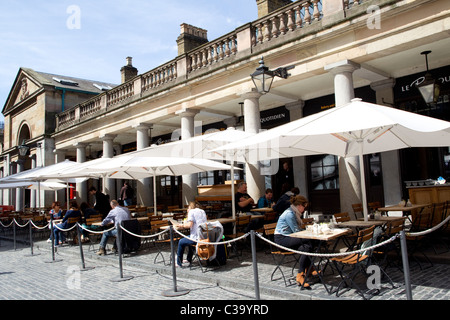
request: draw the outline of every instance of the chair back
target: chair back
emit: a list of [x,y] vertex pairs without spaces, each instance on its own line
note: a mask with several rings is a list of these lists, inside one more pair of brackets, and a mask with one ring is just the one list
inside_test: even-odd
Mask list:
[[349,215],[348,212],[340,212],[342,213],[337,213],[333,215],[334,218],[336,223],[344,222],[349,221],[351,220]]
[[163,216],[162,218],[162,215],[153,215],[149,216],[150,221],[157,221],[162,220]]
[[439,224],[443,219],[445,211],[445,202],[440,202],[438,203],[432,203],[431,212],[431,214],[429,228],[433,227],[435,225]]
[[269,223],[271,224],[266,224],[262,227],[264,227],[264,233],[266,236],[270,236],[274,234],[276,227],[277,223]]
[[76,224],[74,223],[80,222],[81,218],[82,217],[71,217],[67,219],[68,224]]
[[394,220],[389,222],[385,232],[387,236],[390,236],[398,233],[403,230],[404,226],[404,219],[397,219],[399,220]]
[[363,244],[365,242],[373,238],[373,234],[374,232],[375,226],[371,226],[371,227],[361,230],[358,233],[357,245],[359,246]]
[[182,212],[180,213],[174,213],[173,215],[173,219],[176,220],[184,219],[186,216],[186,214]]
[[420,214],[414,214],[413,212],[413,220],[409,231],[412,232],[416,232],[424,230],[429,228],[430,223],[432,214],[431,215],[432,209],[432,205],[428,205],[430,206],[425,207]]
[[277,217],[277,213],[275,212],[269,212],[264,214],[264,221],[268,222],[271,221],[275,221]]
[[359,218],[363,216],[363,207],[361,203],[356,203],[358,204],[352,204],[353,214],[354,212],[355,218]]
[[90,226],[91,225],[93,224],[91,223],[101,222],[102,220],[101,215],[100,218],[96,217],[90,218],[86,219],[86,225]]
[[169,222],[166,220],[151,220],[150,222],[152,230],[156,230],[160,228],[161,227],[165,226],[169,226]]
[[381,207],[381,203],[380,201],[376,201],[374,202],[369,202],[368,205],[369,212],[379,210],[377,209]]
[[251,217],[250,215],[245,215],[241,216],[238,216],[236,219],[236,226],[240,226],[245,225],[249,223],[250,223]]
[[167,206],[167,210],[168,212],[172,212],[172,210],[177,209],[179,209],[179,206],[177,205],[169,205],[171,206]]

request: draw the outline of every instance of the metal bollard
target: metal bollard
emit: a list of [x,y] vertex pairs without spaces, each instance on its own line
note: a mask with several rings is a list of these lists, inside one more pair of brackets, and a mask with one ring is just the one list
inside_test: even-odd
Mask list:
[[162,295],[167,297],[171,297],[180,296],[186,294],[190,292],[190,290],[184,288],[178,287],[177,286],[176,273],[176,269],[175,262],[176,264],[175,255],[175,250],[173,232],[173,227],[171,224],[170,229],[170,233],[171,255],[172,266],[173,282],[173,290],[167,290],[162,292]]
[[256,254],[256,250],[255,231],[253,230],[250,231],[251,239],[251,246],[252,254],[253,270],[254,278],[255,294],[255,298],[256,300],[260,300],[259,280],[258,274],[257,261]]
[[404,231],[402,230],[400,233],[401,250],[402,256],[402,261],[404,273],[405,283],[405,288],[406,292],[407,300],[413,300],[412,296],[412,292],[410,280],[410,274],[408,257],[406,240],[406,236]]
[[122,230],[121,225],[117,225],[117,235],[116,240],[118,251],[119,257],[119,261],[120,277],[118,278],[111,279],[111,281],[116,282],[129,280],[133,278],[133,276],[123,276],[122,259]]
[[16,250],[17,249],[16,244],[16,221],[14,217],[13,222],[13,236],[14,250]]
[[53,223],[53,215],[51,215],[50,224],[50,234],[52,253],[52,259],[48,261],[44,261],[47,263],[51,263],[58,262],[62,261],[62,259],[55,259],[55,251],[54,240]]
[[77,225],[76,224],[77,231],[77,235],[80,252],[81,261],[82,265],[82,267],[81,271],[85,271],[94,269],[94,267],[86,267],[85,265],[84,254],[82,246],[81,237],[81,231],[79,226]]
[[33,244],[32,227],[32,222],[33,221],[29,220],[29,231],[30,245],[31,253],[28,255],[24,255],[26,256],[30,256],[28,257],[33,256],[40,255],[39,253],[35,254],[33,251]]

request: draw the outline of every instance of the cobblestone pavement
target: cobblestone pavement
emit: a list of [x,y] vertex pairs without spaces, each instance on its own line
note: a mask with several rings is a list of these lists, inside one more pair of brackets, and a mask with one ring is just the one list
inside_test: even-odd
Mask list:
[[[15,251],[10,241],[0,241],[0,299],[7,300],[153,300],[188,300],[192,301],[217,300],[251,300],[256,298],[254,283],[252,259],[250,249],[244,249],[240,258],[227,259],[227,264],[216,270],[207,269],[205,273],[195,264],[190,268],[176,268],[177,291],[189,290],[188,294],[172,297],[166,297],[174,292],[174,279],[172,275],[172,268],[168,263],[170,256],[170,245],[163,249],[164,264],[161,260],[153,263],[158,251],[153,244],[142,246],[138,253],[124,255],[122,261],[123,270],[121,279],[118,254],[109,253],[105,256],[95,255],[96,245],[83,244],[83,251],[86,268],[95,267],[90,270],[80,271],[82,266],[79,245],[58,247],[55,257],[58,262],[52,261],[51,245],[43,240],[34,243],[33,250],[35,256],[28,256],[31,252],[29,245],[18,243]],[[271,281],[270,279],[274,266],[271,255],[267,253],[268,247],[261,239],[257,239],[257,261],[260,298],[265,301],[284,300],[362,300],[361,296],[352,289],[338,297],[334,294],[329,295],[322,284],[317,281],[313,282],[310,290],[302,290],[294,284],[287,287],[282,279]],[[422,270],[413,262],[410,267],[413,300],[450,300],[450,264],[438,264]],[[393,266],[386,271],[395,283],[395,289],[383,279],[379,293],[366,296],[372,300],[406,300],[403,273]],[[339,280],[338,275],[327,271],[324,276],[324,281],[330,289],[335,289]],[[368,289],[364,278],[359,283],[364,290]],[[288,267],[283,267],[284,272],[290,276],[292,270]],[[112,280],[123,280],[129,276],[133,279],[116,282]],[[423,267],[429,267],[423,262]]]

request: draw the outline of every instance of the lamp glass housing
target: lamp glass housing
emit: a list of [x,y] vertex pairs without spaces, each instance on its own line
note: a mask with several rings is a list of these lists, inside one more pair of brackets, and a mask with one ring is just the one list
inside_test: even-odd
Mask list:
[[437,102],[440,92],[440,88],[438,84],[432,77],[428,72],[425,76],[425,78],[424,82],[417,86],[417,87],[423,98],[426,103],[428,104]]
[[24,144],[23,144],[19,146],[18,147],[19,155],[23,157],[26,156],[29,149],[29,147]]
[[272,85],[273,80],[275,76],[274,72],[269,70],[269,68],[264,65],[264,61],[262,57],[260,61],[259,60],[260,65],[256,70],[251,76],[253,82],[258,92],[262,94],[265,94],[269,92]]

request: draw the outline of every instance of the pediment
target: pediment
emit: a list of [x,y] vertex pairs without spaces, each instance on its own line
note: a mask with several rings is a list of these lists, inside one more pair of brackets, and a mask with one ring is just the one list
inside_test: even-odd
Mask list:
[[4,114],[13,109],[20,104],[28,100],[38,91],[44,86],[36,80],[32,75],[33,72],[28,72],[21,68],[18,73],[14,82],[11,90],[2,112]]

